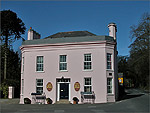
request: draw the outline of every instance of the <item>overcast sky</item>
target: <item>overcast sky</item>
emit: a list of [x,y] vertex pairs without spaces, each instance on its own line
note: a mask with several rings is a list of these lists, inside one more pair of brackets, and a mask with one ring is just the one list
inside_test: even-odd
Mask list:
[[[129,50],[128,46],[132,43],[129,37],[130,35],[130,26],[133,25],[137,25],[143,13],[148,12],[150,7],[150,2],[148,1],[28,1],[24,2],[20,1],[2,1],[1,4],[1,10],[5,10],[9,9],[17,13],[18,17],[22,19],[23,23],[24,22],[27,29],[25,35],[21,35],[26,39],[27,39],[27,30],[31,27],[36,31],[41,34],[41,38],[44,38],[50,35],[54,34],[58,32],[73,31],[81,31],[86,30],[93,33],[97,35],[108,35],[109,31],[107,25],[111,22],[113,22],[117,24],[117,44],[119,55],[129,55]],[[19,47],[20,45],[21,47],[21,40],[18,40],[20,41],[16,41],[13,45],[13,48],[17,51]]]

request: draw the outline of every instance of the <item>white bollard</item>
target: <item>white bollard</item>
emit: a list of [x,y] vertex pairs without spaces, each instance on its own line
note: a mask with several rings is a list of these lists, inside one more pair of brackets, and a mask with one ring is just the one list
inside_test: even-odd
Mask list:
[[14,98],[14,87],[13,86],[9,86],[9,93],[8,98],[10,99]]

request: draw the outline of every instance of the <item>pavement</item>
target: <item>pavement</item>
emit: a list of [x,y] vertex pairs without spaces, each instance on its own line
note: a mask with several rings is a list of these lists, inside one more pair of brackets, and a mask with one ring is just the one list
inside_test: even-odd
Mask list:
[[0,109],[1,113],[150,113],[149,104],[150,100],[149,95],[149,93],[146,93],[137,89],[127,89],[126,92],[126,94],[122,100],[113,103],[109,103],[91,104],[80,104],[76,105],[70,104],[62,104],[44,105],[23,105],[17,103],[19,103],[19,99],[0,99],[1,107]]
[[5,105],[12,104],[19,104],[19,98],[14,98],[16,99],[0,99],[0,103],[3,104],[7,104]]

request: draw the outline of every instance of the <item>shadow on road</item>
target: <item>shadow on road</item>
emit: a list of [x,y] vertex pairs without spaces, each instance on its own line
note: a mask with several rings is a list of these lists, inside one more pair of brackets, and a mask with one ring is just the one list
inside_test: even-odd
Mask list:
[[125,92],[125,90],[121,91],[121,95],[120,93],[118,101],[123,100],[134,98],[139,97],[143,95],[145,95],[141,93],[140,95],[139,91],[137,94],[137,90],[135,93],[135,89],[134,91],[131,87],[129,90],[128,88]]
[[126,94],[122,96],[119,100],[123,100],[128,99],[139,97],[145,94],[135,94],[137,95],[130,94]]

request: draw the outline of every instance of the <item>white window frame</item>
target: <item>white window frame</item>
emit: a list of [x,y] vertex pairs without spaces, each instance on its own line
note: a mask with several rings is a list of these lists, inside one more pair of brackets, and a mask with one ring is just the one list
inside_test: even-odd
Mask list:
[[[85,77],[84,80],[84,92],[86,92],[88,91],[85,91],[85,87],[90,87],[90,89],[91,91],[89,92],[92,92],[92,78],[90,77]],[[86,84],[86,79],[90,79],[90,82],[91,84],[86,85],[88,84]]]
[[[92,54],[91,53],[88,53],[84,54],[84,71],[85,70],[92,70]],[[90,65],[90,69],[86,69],[85,67],[88,67],[88,65],[85,65],[85,63],[90,63],[89,67]],[[89,59],[85,57],[90,56],[90,60],[86,60]]]
[[[37,56],[36,59],[36,72],[44,72],[44,61],[44,56]],[[39,57],[43,58],[42,60],[43,62],[38,62],[38,57]],[[38,65],[42,65],[42,70],[38,70]]]
[[[67,71],[67,55],[59,55],[59,71]],[[62,59],[65,61],[61,61],[61,56],[66,56],[64,57],[65,59],[66,60]],[[61,70],[61,65],[64,65],[64,68],[62,69]]]
[[[107,62],[107,68],[106,66],[107,70],[112,70],[112,53],[107,53],[107,58],[106,56]],[[110,55],[110,59],[108,61],[108,55]],[[110,67],[109,69],[108,66],[109,62],[111,64],[109,65]]]
[[[113,78],[107,78],[107,94],[113,94]],[[108,80],[111,80],[111,83],[109,84],[108,85]],[[111,92],[108,92],[109,87],[111,90]]]
[[24,57],[22,57],[22,72],[24,72]]
[[[40,91],[38,92],[43,93],[43,79],[36,79],[36,93],[38,93],[37,87],[38,88],[42,88],[42,92]],[[42,80],[42,85],[38,85],[37,82],[38,84],[38,80]]]

